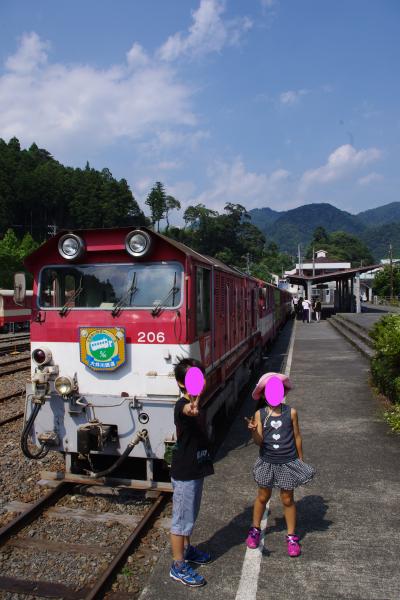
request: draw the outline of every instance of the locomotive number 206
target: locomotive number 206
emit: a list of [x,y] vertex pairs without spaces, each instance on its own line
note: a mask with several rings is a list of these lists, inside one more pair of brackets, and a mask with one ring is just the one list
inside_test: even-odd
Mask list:
[[140,331],[142,332],[138,332],[138,343],[155,343],[153,342],[161,343],[165,342],[165,336],[164,332],[158,332],[156,333],[152,331],[146,332]]

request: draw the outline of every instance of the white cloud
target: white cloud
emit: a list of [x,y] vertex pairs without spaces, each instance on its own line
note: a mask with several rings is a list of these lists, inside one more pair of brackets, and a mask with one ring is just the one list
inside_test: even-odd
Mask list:
[[23,143],[28,144],[34,141],[63,156],[63,150],[77,148],[87,150],[109,145],[118,139],[140,140],[153,134],[154,130],[162,128],[172,132],[196,125],[196,118],[192,110],[192,90],[178,79],[176,73],[170,66],[150,60],[139,44],[134,44],[127,54],[127,62],[101,69],[86,65],[66,65],[48,62],[48,44],[35,33],[23,35],[16,53],[5,61],[6,72],[0,77],[0,137],[8,138],[16,135]]
[[159,48],[158,53],[159,58],[164,61],[172,61],[184,55],[194,57],[202,56],[211,52],[216,52],[221,51],[224,46],[237,44],[244,33],[252,27],[252,23],[250,19],[246,17],[225,21],[221,18],[225,10],[225,2],[220,0],[201,0],[199,8],[192,13],[193,22],[189,29],[188,35],[181,32],[176,33],[168,38],[166,42]]
[[169,170],[174,170],[180,168],[181,164],[180,162],[176,161],[160,161],[156,166],[157,169],[166,171]]
[[49,43],[42,40],[39,37],[35,32],[23,34],[20,40],[20,46],[15,54],[7,58],[5,65],[7,69],[13,72],[21,74],[26,74],[30,73],[42,65],[46,64],[47,60],[47,50],[51,47]]
[[291,90],[284,92],[280,94],[280,100],[281,104],[288,105],[292,105],[298,103],[301,97],[306,95],[310,93],[310,91],[306,89],[302,89],[298,90]]
[[210,132],[205,130],[197,130],[189,132],[185,132],[168,129],[163,129],[165,130],[156,131],[152,140],[148,143],[144,144],[144,151],[153,154],[162,150],[175,148],[183,146],[192,150],[195,150],[201,142],[210,138]]
[[370,184],[373,183],[378,182],[383,180],[383,176],[382,175],[375,172],[371,172],[365,176],[358,179],[358,184],[365,186]]
[[283,169],[274,170],[270,175],[247,171],[242,158],[238,157],[230,163],[219,161],[213,167],[209,169],[208,174],[210,180],[208,188],[200,194],[190,200],[190,204],[204,203],[208,207],[222,212],[226,202],[236,202],[242,204],[248,209],[265,206],[272,201],[277,202],[280,197],[282,185],[289,179],[290,173]]
[[134,68],[143,66],[149,64],[149,58],[144,50],[141,45],[135,42],[127,53],[126,56],[128,65]]
[[314,184],[324,184],[333,182],[344,179],[368,165],[379,160],[382,154],[380,150],[376,148],[370,148],[363,150],[356,150],[350,143],[337,148],[329,155],[327,163],[321,167],[309,170],[304,173],[300,182],[300,186],[303,190]]

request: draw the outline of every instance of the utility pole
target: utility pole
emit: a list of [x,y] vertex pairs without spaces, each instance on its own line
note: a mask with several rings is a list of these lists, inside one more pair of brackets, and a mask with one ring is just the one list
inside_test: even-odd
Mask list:
[[298,255],[299,271],[299,275],[302,275],[301,256],[301,246],[302,245],[298,244]]
[[315,248],[313,244],[312,248],[313,258],[313,278],[315,275]]
[[393,293],[394,289],[393,280],[393,257],[392,248],[392,244],[391,242],[389,248],[390,268],[390,300],[393,300]]

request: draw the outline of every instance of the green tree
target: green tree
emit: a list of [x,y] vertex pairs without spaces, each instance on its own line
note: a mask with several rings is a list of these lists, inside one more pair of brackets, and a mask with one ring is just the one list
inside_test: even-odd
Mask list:
[[324,244],[329,243],[329,236],[324,227],[320,226],[319,226],[314,230],[313,235],[313,237],[312,242],[316,244]]
[[166,211],[166,198],[167,198],[163,184],[160,182],[156,182],[146,199],[145,204],[150,207],[152,224],[154,229],[155,223],[157,223],[157,231],[159,231],[159,224],[161,219],[163,219]]
[[169,221],[169,213],[170,211],[175,209],[179,210],[181,209],[181,205],[179,201],[174,197],[170,195],[166,195],[166,200],[165,217],[167,221],[167,232],[170,226]]
[[[36,249],[38,245],[29,234],[26,234],[21,243],[12,229],[8,229],[0,243],[0,287],[9,289],[13,289],[13,281],[14,273],[18,271],[26,271],[23,264],[23,258]],[[28,286],[32,283],[31,275],[28,278]]]
[[[391,294],[391,269],[390,265],[385,265],[382,270],[378,271],[375,276],[373,283],[373,291],[376,295],[385,297],[389,297]],[[400,293],[400,267],[396,264],[392,266],[393,272],[393,295],[397,297]]]

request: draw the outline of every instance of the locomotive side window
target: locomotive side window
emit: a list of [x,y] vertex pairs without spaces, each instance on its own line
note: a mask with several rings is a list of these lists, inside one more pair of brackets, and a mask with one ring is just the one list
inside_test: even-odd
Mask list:
[[112,309],[118,303],[121,308],[146,308],[153,309],[156,305],[165,308],[173,308],[180,305],[182,296],[182,284],[183,268],[179,263],[165,262],[161,263],[119,264],[89,265],[75,265],[51,267],[47,267],[42,270],[40,280],[39,307],[44,308],[61,308],[67,301],[70,308],[87,308]]
[[196,296],[197,300],[196,307],[196,333],[199,335],[210,330],[210,272],[209,270],[198,267],[196,269]]

